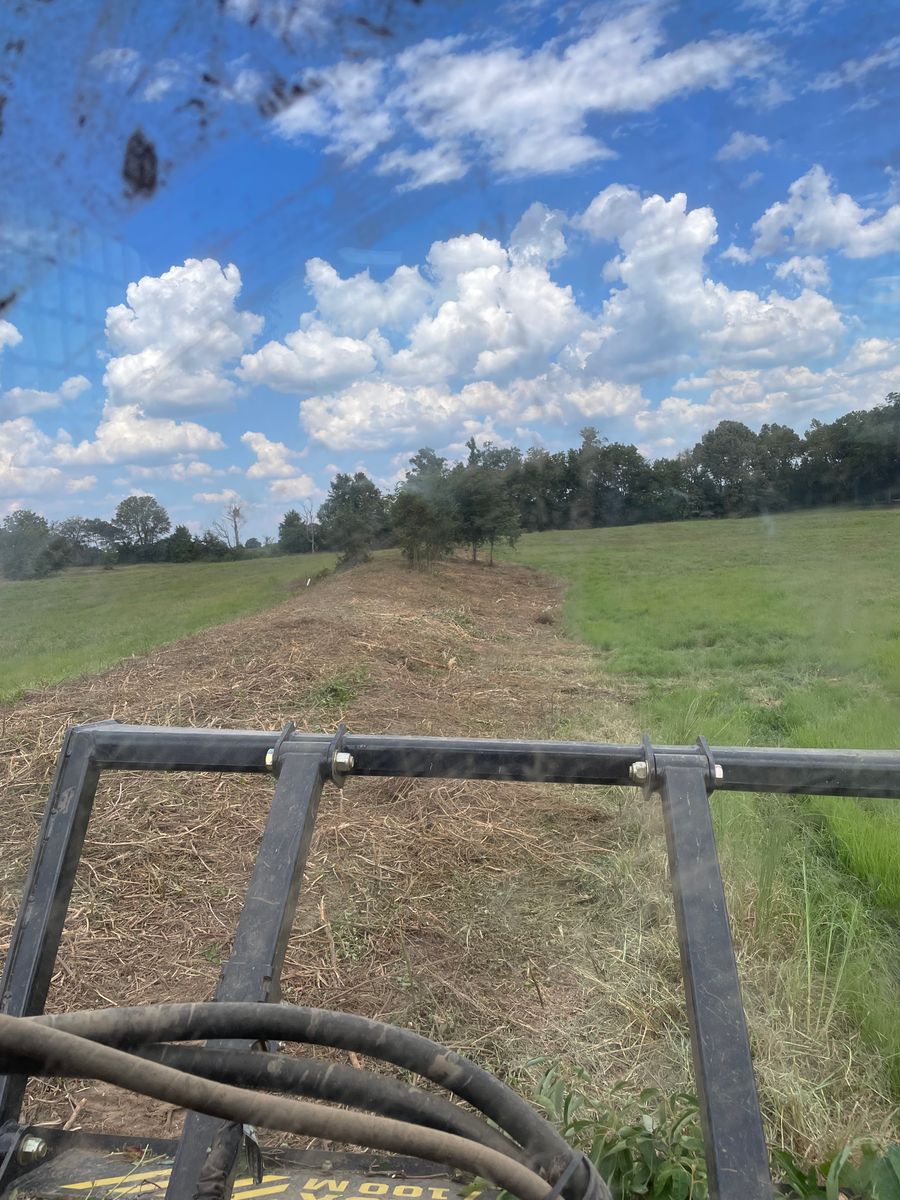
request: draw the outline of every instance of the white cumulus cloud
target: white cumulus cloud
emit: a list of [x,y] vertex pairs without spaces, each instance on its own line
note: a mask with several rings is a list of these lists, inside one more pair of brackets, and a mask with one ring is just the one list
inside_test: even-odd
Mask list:
[[271,341],[254,353],[242,356],[239,373],[246,383],[266,385],[276,390],[291,394],[309,392],[321,387],[337,386],[373,372],[377,363],[375,351],[369,342],[334,333],[321,321],[307,320],[300,328],[286,335],[283,342]]
[[408,382],[425,382],[464,376],[491,378],[539,369],[575,335],[584,322],[570,288],[553,282],[546,267],[526,261],[514,262],[499,242],[476,234],[433,244],[427,258],[435,281],[435,299],[441,299],[434,312],[423,315],[411,330],[406,346],[399,350],[387,365],[388,374]]
[[836,193],[831,178],[820,165],[816,165],[789,186],[787,200],[774,203],[754,224],[755,239],[751,252],[753,256],[771,255],[792,249],[813,254],[828,250],[838,251],[848,258],[862,259],[900,250],[900,203],[892,205],[879,215],[875,209],[861,207],[848,193]]
[[63,472],[48,460],[53,444],[52,439],[42,432],[29,417],[22,416],[14,419],[0,422],[0,497],[13,497],[36,494],[58,489],[64,479]]
[[242,501],[240,494],[232,489],[223,489],[222,491],[216,492],[198,492],[193,495],[193,500],[199,503],[220,505],[238,503]]
[[224,474],[222,468],[215,468],[204,461],[195,459],[179,459],[174,462],[150,466],[130,465],[128,471],[131,477],[137,479],[162,479],[177,482],[188,482],[199,479],[203,480]]
[[896,390],[900,376],[900,339],[858,338],[842,361],[818,371],[804,364],[758,369],[743,369],[721,366],[678,380],[671,395],[654,408],[647,408],[638,413],[634,421],[639,433],[675,432],[675,446],[689,445],[702,431],[725,419],[740,420],[758,429],[762,423],[781,422],[802,429],[812,417],[827,419],[846,411],[870,408],[882,402],[889,391]]
[[241,436],[241,441],[251,449],[255,456],[255,461],[246,472],[248,478],[259,479],[286,477],[294,475],[296,468],[289,460],[297,457],[297,452],[290,449],[285,443],[273,441],[260,432],[248,431]]
[[89,380],[80,374],[66,379],[60,387],[54,391],[44,391],[30,388],[14,387],[0,394],[0,417],[12,417],[60,407],[64,403],[76,398],[91,387]]
[[302,474],[296,476],[274,480],[270,486],[270,495],[274,498],[282,500],[308,500],[319,492],[314,480],[308,475]]
[[246,350],[263,325],[262,317],[235,307],[242,285],[239,269],[232,263],[223,268],[214,259],[190,259],[156,277],[146,276],[128,286],[125,303],[109,308],[106,319],[107,340],[115,355],[107,363],[104,380],[110,402],[116,405],[139,404],[146,414],[220,407],[231,403],[237,387],[225,370]]
[[6,347],[10,347],[18,345],[22,340],[22,336],[18,329],[10,322],[4,319],[0,319],[0,350]]
[[666,49],[659,8],[647,5],[603,20],[591,31],[565,45],[556,39],[529,52],[510,46],[473,51],[435,40],[405,51],[397,62],[404,78],[394,99],[417,134],[429,143],[487,159],[497,171],[510,174],[539,173],[564,170],[614,155],[586,126],[591,113],[644,112],[675,96],[706,88],[723,88],[739,77],[755,74],[768,55],[760,42],[747,34],[718,37]]
[[691,359],[707,357],[747,364],[785,362],[834,352],[844,331],[840,314],[829,300],[811,291],[794,300],[774,292],[764,297],[747,290],[733,290],[710,277],[704,261],[717,240],[717,222],[711,208],[690,209],[682,192],[667,200],[658,195],[642,197],[636,189],[613,184],[598,195],[576,223],[596,240],[617,242],[620,253],[604,267],[604,278],[614,285],[598,321],[572,350],[577,362],[594,373],[621,372],[636,377],[683,369]]
[[401,331],[408,329],[421,312],[430,294],[429,286],[417,267],[399,266],[385,282],[373,281],[368,269],[344,280],[332,265],[320,258],[311,258],[306,265],[306,283],[313,297],[320,317],[337,334],[355,338],[363,338],[375,329]]
[[830,279],[827,265],[822,257],[812,256],[795,256],[775,266],[775,276],[780,279],[795,279],[804,287],[816,289],[828,287]]
[[[515,227],[507,245],[481,234],[462,235],[432,244],[422,264],[395,272],[387,282],[413,285],[389,339],[370,323],[386,311],[386,286],[364,274],[345,281],[321,259],[309,273],[330,315],[319,309],[301,319],[301,330],[314,324],[345,329],[356,289],[367,314],[353,330],[367,339],[383,336],[389,349],[378,354],[372,371],[342,386],[322,387],[300,402],[301,423],[311,439],[336,450],[381,449],[413,444],[454,445],[471,430],[489,430],[498,440],[540,424],[572,427],[585,419],[627,424],[640,416],[647,429],[675,421],[690,398],[675,394],[655,408],[647,402],[640,384],[674,373],[695,379],[721,369],[759,380],[768,371],[822,370],[821,363],[838,357],[848,329],[837,306],[820,289],[828,285],[826,264],[814,255],[798,255],[778,268],[775,278],[791,282],[793,291],[733,289],[716,278],[709,261],[717,240],[717,218],[710,207],[690,208],[685,195],[643,195],[634,188],[614,183],[599,193],[584,212],[572,216],[533,204]],[[570,289],[556,282],[553,269],[572,236],[588,241],[578,252],[595,257],[596,302],[589,310],[580,307]],[[292,465],[286,454],[273,456],[286,478]]]
[[80,477],[72,477],[67,481],[65,486],[67,491],[71,493],[79,493],[91,491],[98,482],[97,476],[92,474],[88,474]]
[[567,247],[564,233],[565,215],[557,210],[551,210],[541,203],[535,202],[528,208],[512,231],[509,247],[510,259],[514,265],[549,266],[561,259],[566,253]]
[[64,433],[60,434],[52,455],[58,462],[66,464],[111,464],[152,459],[173,455],[225,449],[221,435],[197,423],[146,416],[137,405],[116,407],[107,402],[93,440],[84,440],[76,444]]
[[603,19],[568,40],[556,38],[528,51],[511,45],[473,48],[461,37],[426,40],[403,51],[392,60],[344,62],[315,74],[315,91],[299,99],[276,118],[276,129],[287,138],[312,135],[324,138],[329,149],[354,162],[380,148],[393,135],[402,141],[379,159],[378,171],[398,174],[406,188],[460,178],[480,159],[507,176],[559,172],[616,155],[588,128],[591,115],[649,111],[672,98],[703,89],[723,89],[743,78],[756,78],[772,56],[761,38],[749,33],[718,35],[681,45],[668,46],[659,5],[647,4]]
[[[578,420],[587,417],[623,417],[641,408],[645,402],[638,385],[574,379],[565,371],[553,370],[537,376],[513,380],[503,386],[488,380],[471,382],[456,390],[446,386],[405,386],[385,380],[361,381],[338,393],[311,398],[300,405],[301,420],[310,435],[331,449],[382,449],[397,444],[446,444],[489,426],[495,441],[504,440],[495,427],[513,427],[532,422]],[[352,444],[347,437],[352,429]]]
[[734,131],[725,144],[721,147],[716,156],[718,161],[740,161],[755,155],[768,152],[771,148],[768,138],[761,135],[751,134],[739,131]]
[[382,62],[372,59],[359,62],[343,61],[315,73],[314,82],[315,90],[297,100],[274,118],[275,129],[284,137],[292,139],[302,135],[314,134],[327,138],[328,150],[341,155],[348,163],[359,161],[392,136],[392,123],[388,108],[383,102],[383,75],[385,68]]

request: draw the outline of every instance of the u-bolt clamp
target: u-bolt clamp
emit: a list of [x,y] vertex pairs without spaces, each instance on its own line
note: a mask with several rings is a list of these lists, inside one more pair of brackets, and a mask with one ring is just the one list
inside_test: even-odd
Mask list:
[[352,772],[355,765],[353,755],[343,749],[347,731],[346,723],[340,721],[329,748],[327,759],[328,772],[332,783],[341,790],[346,777]]
[[642,787],[647,797],[659,787],[661,771],[667,766],[688,766],[693,761],[704,770],[707,792],[712,792],[724,778],[723,768],[715,760],[707,739],[701,735],[697,740],[694,746],[687,751],[680,750],[675,754],[662,754],[660,763],[648,735],[642,736],[643,757],[630,765],[629,778],[632,783]]
[[281,750],[285,742],[295,730],[295,725],[293,721],[288,721],[284,726],[273,747],[266,752],[265,763],[267,770],[277,776],[280,769]]

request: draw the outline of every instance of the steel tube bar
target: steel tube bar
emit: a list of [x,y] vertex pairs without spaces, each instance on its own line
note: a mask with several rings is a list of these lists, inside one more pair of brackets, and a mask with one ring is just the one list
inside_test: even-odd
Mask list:
[[[299,897],[302,879],[324,781],[324,755],[308,754],[288,756],[281,767],[267,823],[234,939],[231,956],[225,966],[214,998],[219,1001],[277,1002],[280,996],[280,976]],[[167,1200],[191,1200],[197,1192],[213,1141],[217,1140],[219,1163],[224,1159],[228,1181],[221,1194],[229,1196],[242,1141],[242,1127],[196,1113],[188,1113],[166,1193]],[[238,1046],[249,1050],[251,1045],[241,1042],[208,1042],[210,1048]]]
[[668,765],[661,773],[661,794],[690,1033],[711,1200],[770,1200],[773,1194],[744,1013],[706,788],[707,780],[702,768]]
[[[354,735],[348,734],[341,745],[354,759],[353,775],[495,779],[628,786],[630,765],[645,756],[641,745]],[[717,790],[870,796],[900,799],[900,751],[804,750],[770,748],[714,747],[711,754],[724,773]],[[94,758],[101,769],[266,772],[266,753],[279,736],[274,732],[116,725],[78,727],[92,741]],[[298,734],[286,738],[281,756],[328,751],[330,735]],[[655,753],[697,757],[696,746],[653,746]]]
[[[37,840],[11,940],[0,985],[0,1011],[11,1016],[28,1016],[43,1013],[100,773],[91,757],[89,742],[71,730],[66,735]],[[27,1082],[27,1077],[0,1075],[0,1126],[18,1119]]]

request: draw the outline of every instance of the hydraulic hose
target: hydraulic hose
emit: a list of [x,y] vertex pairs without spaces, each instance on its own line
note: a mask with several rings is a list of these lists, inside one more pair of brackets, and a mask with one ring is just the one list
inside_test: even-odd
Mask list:
[[[306,1096],[372,1112],[466,1137],[523,1162],[534,1170],[534,1164],[526,1161],[524,1153],[516,1144],[476,1115],[434,1094],[401,1081],[373,1072],[319,1059],[236,1049],[214,1050],[199,1046],[159,1045],[136,1048],[134,1054],[184,1072],[231,1085]],[[47,1068],[22,1059],[0,1060],[0,1070],[9,1073],[51,1074]]]
[[[363,1054],[402,1067],[438,1084],[477,1108],[526,1150],[530,1158],[543,1164],[542,1175],[551,1182],[557,1180],[572,1158],[572,1150],[558,1132],[506,1085],[470,1060],[425,1037],[408,1030],[352,1014],[313,1008],[253,1003],[209,1002],[194,1004],[172,1004],[101,1010],[28,1018],[33,1021],[111,1045],[126,1047],[168,1041],[200,1041],[208,1039],[285,1040],[332,1047]],[[567,1200],[600,1200],[606,1187],[584,1159],[563,1192]]]
[[37,1059],[50,1071],[97,1079],[168,1103],[228,1120],[416,1156],[447,1164],[485,1177],[524,1200],[545,1200],[549,1188],[540,1176],[505,1154],[452,1134],[383,1117],[257,1093],[196,1076],[24,1018],[0,1015],[0,1049]]
[[[609,1200],[609,1190],[587,1158],[573,1151],[556,1130],[511,1089],[472,1061],[421,1035],[378,1021],[329,1010],[260,1003],[207,1002],[106,1009],[28,1018],[0,1017],[0,1069],[25,1074],[53,1073],[93,1077],[167,1100],[173,1088],[181,1097],[170,1102],[232,1120],[417,1155],[481,1174],[527,1200],[531,1200],[535,1179],[543,1179],[541,1200]],[[216,1050],[159,1043],[210,1040],[233,1041],[290,1041],[354,1051],[406,1069],[442,1087],[475,1107],[497,1127],[434,1094],[382,1075],[316,1059],[270,1054],[231,1047]],[[247,1092],[245,1085],[311,1096],[377,1112],[374,1116]],[[518,1167],[519,1188],[499,1179],[500,1159],[505,1172]],[[470,1158],[461,1163],[462,1146],[479,1157],[492,1156],[490,1169]],[[239,1097],[242,1113],[256,1105],[255,1116],[247,1117],[225,1104]],[[90,1050],[112,1054],[114,1058],[93,1059]],[[53,1037],[55,1052],[50,1054],[43,1040]],[[446,1140],[437,1155],[435,1138]],[[199,1087],[203,1095],[184,1098]],[[29,1027],[28,1046],[20,1035]]]
[[221,1053],[201,1047],[168,1045],[140,1048],[136,1053],[184,1071],[234,1085],[307,1096],[376,1113],[436,1129],[478,1142],[535,1169],[519,1146],[477,1115],[432,1093],[376,1072],[312,1058],[260,1052],[234,1050]]

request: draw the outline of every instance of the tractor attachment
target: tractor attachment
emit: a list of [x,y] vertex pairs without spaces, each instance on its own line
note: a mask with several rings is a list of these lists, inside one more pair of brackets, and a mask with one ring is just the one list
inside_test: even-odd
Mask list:
[[[526,1200],[607,1200],[610,1192],[586,1157],[574,1151],[511,1090],[470,1061],[412,1032],[346,1014],[279,1004],[279,982],[323,785],[356,776],[436,777],[641,787],[661,795],[711,1200],[771,1200],[772,1187],[708,798],[713,790],[900,797],[900,753],[708,747],[704,739],[689,747],[458,739],[303,733],[146,727],[104,722],[70,728],[63,745],[0,983],[0,1117],[0,1200],[22,1197],[115,1200],[154,1192],[171,1200],[248,1200],[272,1195],[295,1200],[460,1200],[464,1175],[480,1176]],[[212,1001],[42,1016],[100,773],[109,770],[272,773],[276,780],[272,805],[227,963]],[[190,1109],[178,1141],[94,1135],[21,1126],[19,1118],[28,1077],[42,1074],[101,1079]],[[270,1053],[283,1040],[338,1047],[404,1067],[468,1102],[470,1109],[388,1076],[315,1059]],[[251,1129],[257,1125],[372,1149],[371,1153],[274,1150],[263,1164]],[[297,1095],[330,1100],[339,1108],[299,1101]]]

